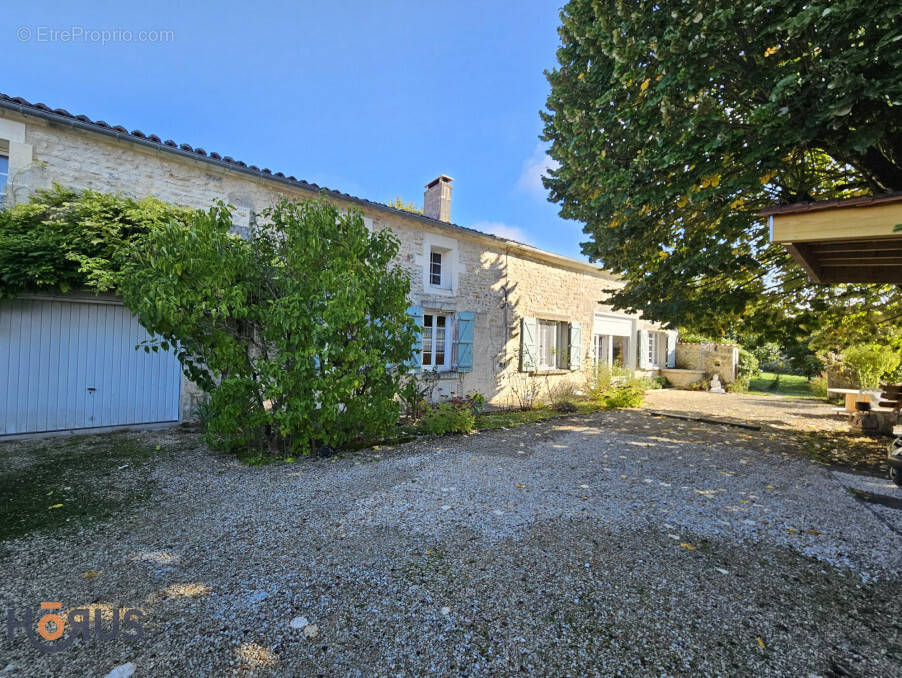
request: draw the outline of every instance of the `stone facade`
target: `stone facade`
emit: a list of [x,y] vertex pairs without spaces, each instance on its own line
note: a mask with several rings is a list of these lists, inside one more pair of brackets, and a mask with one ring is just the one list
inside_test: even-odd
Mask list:
[[[522,375],[518,358],[522,317],[532,317],[581,324],[580,361],[586,367],[592,358],[592,330],[595,313],[614,313],[605,302],[611,290],[621,284],[612,276],[586,263],[549,253],[522,244],[331,192],[327,197],[341,207],[362,209],[368,224],[375,229],[390,228],[402,242],[397,262],[411,274],[411,303],[429,313],[475,313],[472,372],[450,370],[440,376],[438,391],[443,397],[480,392],[492,403],[505,404],[511,400],[509,385],[512,375],[541,379],[544,387],[562,381],[585,384],[581,371],[565,369],[534,376]],[[0,137],[10,140],[9,199],[24,201],[32,191],[55,183],[74,188],[87,188],[139,198],[149,195],[184,206],[207,209],[217,199],[235,206],[235,224],[239,230],[248,228],[251,216],[282,198],[309,199],[321,195],[313,188],[243,172],[159,145],[151,149],[123,133],[117,137],[80,128],[61,121],[0,109]],[[428,269],[431,248],[440,248],[448,275],[447,285],[437,287],[429,284]],[[183,390],[182,417],[188,417],[197,391],[185,384]],[[631,320],[635,331],[657,327],[638,318],[620,313]],[[633,353],[639,342],[632,338]]]
[[676,364],[677,368],[689,370],[702,370],[708,379],[716,373],[724,384],[730,383],[736,380],[738,364],[738,347],[728,344],[700,343],[678,343],[676,349]]

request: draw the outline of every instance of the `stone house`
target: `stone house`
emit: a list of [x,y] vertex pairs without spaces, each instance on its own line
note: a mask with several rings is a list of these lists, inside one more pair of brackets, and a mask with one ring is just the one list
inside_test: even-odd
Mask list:
[[[438,371],[436,397],[482,393],[491,403],[509,404],[523,385],[538,382],[543,395],[557,383],[585,384],[584,371],[596,364],[615,364],[652,373],[674,362],[676,335],[637,316],[614,311],[605,303],[618,278],[590,264],[455,224],[451,220],[452,178],[442,175],[425,186],[424,215],[405,211],[329,189],[198,148],[0,94],[0,178],[6,203],[23,202],[33,190],[57,184],[139,197],[151,195],[168,202],[206,210],[217,199],[233,205],[236,230],[247,231],[254,214],[278,200],[324,197],[340,207],[359,208],[371,229],[391,228],[402,244],[397,263],[411,274],[410,311],[423,329],[419,370]],[[0,435],[181,421],[190,417],[197,394],[171,355],[136,353],[134,345],[147,335],[116,298],[91,295],[34,293],[0,305],[0,378]]]

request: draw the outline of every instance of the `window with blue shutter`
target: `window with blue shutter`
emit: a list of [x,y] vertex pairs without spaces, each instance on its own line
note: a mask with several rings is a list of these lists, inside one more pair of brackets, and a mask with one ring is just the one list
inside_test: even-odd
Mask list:
[[666,368],[675,368],[676,364],[676,348],[678,335],[676,331],[668,331],[666,335]]
[[577,322],[571,322],[569,336],[569,349],[568,353],[569,359],[569,370],[581,370],[582,361],[581,336],[581,323]]
[[648,361],[649,351],[649,332],[646,330],[640,330],[638,333],[638,365],[639,369],[648,369],[649,367]]
[[472,372],[474,355],[473,353],[474,335],[474,326],[475,314],[472,312],[458,312],[457,317],[457,372]]
[[520,371],[525,372],[534,372],[536,369],[538,326],[538,322],[536,318],[525,317],[521,319],[520,356]]

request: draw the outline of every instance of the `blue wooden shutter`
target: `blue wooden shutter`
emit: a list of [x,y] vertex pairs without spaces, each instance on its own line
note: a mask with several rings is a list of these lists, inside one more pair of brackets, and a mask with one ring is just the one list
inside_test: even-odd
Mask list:
[[472,312],[458,312],[457,317],[457,372],[473,372],[474,319],[476,315]]
[[666,368],[675,368],[676,364],[676,347],[678,335],[676,331],[668,331],[666,334]]
[[421,370],[422,366],[422,339],[424,319],[423,308],[418,306],[412,306],[407,309],[407,313],[413,318],[417,326],[417,338],[415,343],[414,352],[411,358],[406,363],[409,368],[415,371]]
[[537,350],[538,322],[536,318],[524,317],[521,321],[520,362],[520,371],[525,372],[532,372],[536,371]]
[[639,348],[638,363],[639,369],[647,369],[650,367],[649,360],[649,345],[650,347],[649,332],[646,330],[640,330],[638,333],[638,344]]
[[582,361],[581,340],[581,323],[577,322],[570,322],[570,336],[568,353],[569,357],[569,370],[581,370]]

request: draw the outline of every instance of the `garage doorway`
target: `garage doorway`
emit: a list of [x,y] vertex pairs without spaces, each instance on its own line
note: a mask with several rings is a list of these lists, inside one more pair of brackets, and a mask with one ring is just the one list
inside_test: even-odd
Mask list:
[[121,303],[93,298],[29,297],[0,303],[0,435],[20,434],[173,422],[178,421],[181,375],[180,365],[173,352],[135,350],[136,345],[150,338],[147,332]]

